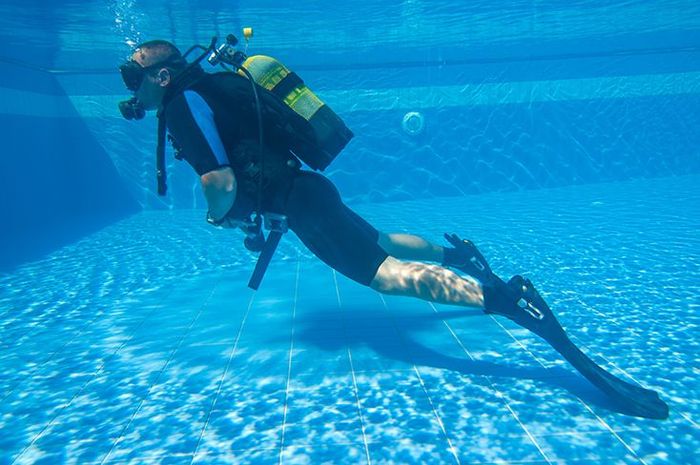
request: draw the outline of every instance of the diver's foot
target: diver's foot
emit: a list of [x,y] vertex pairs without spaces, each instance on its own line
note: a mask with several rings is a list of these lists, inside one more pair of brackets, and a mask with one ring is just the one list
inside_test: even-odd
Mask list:
[[444,237],[455,248],[444,248],[444,266],[453,267],[477,279],[483,283],[491,282],[495,277],[486,260],[474,244],[470,241],[460,238],[454,234],[445,234]]
[[542,320],[549,309],[546,303],[539,294],[532,284],[530,280],[523,278],[522,276],[516,275],[509,280],[507,284],[497,277],[488,284],[484,286],[484,312],[501,315],[515,320],[526,319]]
[[507,285],[511,290],[513,294],[518,296],[516,304],[520,309],[531,317],[537,320],[543,320],[546,314],[551,312],[547,304],[536,289],[530,280],[518,275],[514,275],[509,281]]
[[535,288],[531,281],[516,274],[507,284],[498,278],[489,285],[483,286],[484,294],[484,313],[504,316],[521,326],[535,333],[549,341],[566,339],[566,335],[546,302]]

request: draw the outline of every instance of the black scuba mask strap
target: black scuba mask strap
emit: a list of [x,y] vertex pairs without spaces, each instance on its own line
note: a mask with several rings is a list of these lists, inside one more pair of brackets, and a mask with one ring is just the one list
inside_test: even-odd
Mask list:
[[132,59],[128,60],[119,67],[120,72],[123,81],[127,89],[132,92],[136,92],[141,85],[147,73],[158,68],[167,68],[171,67],[178,68],[183,68],[187,63],[183,57],[179,56],[177,57],[171,57],[163,61],[146,66],[142,66],[137,62]]

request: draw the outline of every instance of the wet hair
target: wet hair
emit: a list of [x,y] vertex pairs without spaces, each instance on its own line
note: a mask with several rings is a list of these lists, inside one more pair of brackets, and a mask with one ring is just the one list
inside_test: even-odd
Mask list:
[[168,67],[178,70],[184,68],[187,64],[178,48],[170,42],[163,40],[152,40],[141,44],[135,49],[134,54],[140,54],[143,61],[144,65],[149,66],[160,63],[167,64]]

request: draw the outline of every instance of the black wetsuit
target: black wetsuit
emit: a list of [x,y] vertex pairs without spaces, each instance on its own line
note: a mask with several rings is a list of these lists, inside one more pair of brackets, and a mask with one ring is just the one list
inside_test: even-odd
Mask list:
[[[317,257],[346,276],[364,285],[369,285],[381,263],[389,256],[378,244],[378,231],[344,204],[336,188],[326,177],[314,172],[301,170],[299,162],[290,151],[294,144],[308,143],[310,128],[306,122],[271,93],[259,88],[263,117],[265,141],[265,160],[263,200],[263,211],[286,214],[289,227]],[[166,116],[168,130],[180,157],[188,162],[200,176],[223,166],[229,166],[233,169],[238,185],[236,200],[228,215],[239,218],[246,218],[257,205],[257,177],[259,173],[259,148],[256,110],[249,81],[234,73],[203,74],[183,91],[167,97]]]

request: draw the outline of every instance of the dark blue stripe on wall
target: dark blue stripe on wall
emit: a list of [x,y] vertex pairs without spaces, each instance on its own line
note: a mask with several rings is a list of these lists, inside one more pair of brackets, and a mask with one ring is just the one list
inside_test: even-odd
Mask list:
[[[606,64],[623,57],[663,55],[685,52],[700,52],[700,29],[688,31],[669,31],[612,37],[549,40],[545,39],[520,39],[513,41],[496,41],[486,44],[453,43],[446,46],[424,48],[418,43],[411,47],[378,44],[368,49],[345,53],[318,52],[280,47],[265,49],[250,48],[249,54],[271,54],[299,72],[339,70],[349,70],[356,74],[364,70],[403,69],[429,68],[433,71],[443,67],[498,64],[533,63],[592,59],[607,60]],[[646,65],[664,65],[656,61]]]
[[414,67],[353,70],[299,71],[305,81],[313,90],[336,89],[378,89],[423,86],[443,86],[482,83],[561,80],[574,79],[692,72],[700,70],[700,50],[693,52],[687,51],[670,53],[623,56],[614,59],[597,57],[573,60],[557,60],[502,62],[479,64],[463,64],[440,67]]
[[[468,64],[439,67],[415,67],[354,70],[344,69],[312,70],[296,69],[293,62],[288,62],[282,57],[277,57],[293,70],[298,71],[308,86],[315,91],[354,89],[386,89],[425,86],[435,87],[455,85],[503,82],[542,81],[656,74],[670,74],[700,71],[700,52],[679,52],[616,57],[615,59],[605,58],[590,58],[564,61],[554,60],[531,62],[504,62],[481,64]],[[115,95],[115,101],[129,98],[129,93],[125,90],[118,73],[115,69],[104,74],[70,75],[58,76],[58,80],[69,95]],[[19,76],[18,86],[31,87]]]

